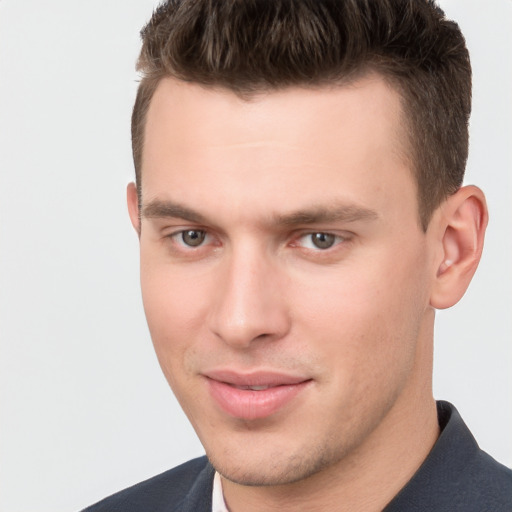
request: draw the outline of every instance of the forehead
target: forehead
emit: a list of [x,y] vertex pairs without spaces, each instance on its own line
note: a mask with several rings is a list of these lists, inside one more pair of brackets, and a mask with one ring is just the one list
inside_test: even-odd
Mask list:
[[162,80],[155,91],[147,116],[142,164],[142,201],[158,198],[176,199],[176,194],[194,204],[206,204],[212,194],[216,195],[219,210],[223,204],[253,205],[259,197],[258,208],[276,210],[276,204],[297,202],[310,196],[312,201],[338,202],[345,199],[358,203],[381,201],[391,200],[392,190],[397,187],[412,194],[416,207],[415,188],[405,151],[400,96],[382,79],[374,74],[347,85],[310,89],[298,87],[258,94],[247,101],[232,92],[169,79]]
[[[293,87],[256,93],[246,98],[240,96],[230,90],[181,81],[171,78],[163,78],[157,86],[152,98],[146,120],[145,141],[149,141],[156,135],[166,129],[176,137],[182,136],[199,140],[204,133],[213,144],[217,140],[223,143],[229,136],[233,143],[244,142],[253,135],[261,137],[263,130],[276,141],[295,137],[301,128],[307,130],[308,136],[326,138],[334,127],[351,124],[354,134],[357,127],[367,128],[366,123],[369,119],[376,130],[383,128],[390,136],[397,135],[396,142],[403,140],[402,133],[398,134],[402,126],[401,100],[399,94],[378,74],[372,73],[346,84],[312,87]],[[273,126],[277,130],[269,131]]]

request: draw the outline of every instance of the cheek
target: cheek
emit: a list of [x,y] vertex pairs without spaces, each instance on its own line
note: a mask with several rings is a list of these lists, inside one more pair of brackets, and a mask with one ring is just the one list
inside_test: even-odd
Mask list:
[[184,275],[174,269],[169,265],[159,265],[149,259],[142,259],[141,270],[141,285],[145,314],[153,343],[159,362],[166,377],[172,386],[178,372],[186,372],[183,363],[186,352],[193,348],[192,341],[198,337],[198,329],[202,328],[201,316],[204,308],[204,291],[198,284],[201,280],[193,275]]
[[370,382],[402,372],[407,371],[411,366],[425,309],[428,303],[424,277],[420,271],[424,266],[421,250],[398,260],[390,253],[376,255],[368,262],[358,261],[357,265],[348,265],[316,280],[314,284],[303,282],[301,289],[294,294],[306,298],[297,315],[306,334],[306,339],[318,339],[318,349],[322,350],[326,364],[338,366],[331,378]]

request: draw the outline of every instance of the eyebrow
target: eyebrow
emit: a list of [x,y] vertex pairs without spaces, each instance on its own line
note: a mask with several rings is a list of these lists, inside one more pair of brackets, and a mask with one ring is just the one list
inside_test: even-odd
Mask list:
[[379,216],[377,212],[371,209],[355,205],[335,205],[331,207],[326,207],[322,206],[301,210],[287,214],[274,216],[276,224],[287,226],[295,225],[341,222],[339,221],[348,222],[365,221],[376,220]]
[[146,218],[179,218],[190,222],[199,223],[206,223],[206,217],[194,210],[178,203],[171,201],[164,201],[156,199],[149,202],[142,210],[142,216]]
[[[308,208],[285,214],[274,214],[271,216],[272,224],[285,227],[299,225],[304,225],[339,222],[350,222],[375,220],[379,218],[378,213],[374,210],[356,205],[335,205],[329,207],[323,206],[315,206]],[[162,200],[156,199],[149,202],[142,210],[142,216],[146,218],[179,218],[191,222],[202,224],[208,224],[207,218],[202,214],[184,205],[168,200]]]

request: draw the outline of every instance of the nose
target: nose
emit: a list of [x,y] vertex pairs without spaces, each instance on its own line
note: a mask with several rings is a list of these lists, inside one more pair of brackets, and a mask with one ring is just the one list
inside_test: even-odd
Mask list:
[[248,349],[258,340],[276,340],[284,336],[290,328],[290,320],[283,287],[284,281],[278,266],[267,257],[254,251],[238,251],[222,262],[222,270],[217,274],[215,299],[209,314],[209,322],[211,331],[228,345],[238,349]]

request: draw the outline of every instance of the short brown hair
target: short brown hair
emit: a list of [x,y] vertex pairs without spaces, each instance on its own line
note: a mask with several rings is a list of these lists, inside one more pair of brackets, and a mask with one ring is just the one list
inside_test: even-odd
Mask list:
[[242,96],[249,96],[258,92],[292,86],[318,87],[326,84],[341,83],[369,71],[376,71],[391,83],[401,95],[409,151],[418,186],[419,216],[425,230],[435,208],[461,186],[468,154],[468,125],[471,106],[471,67],[465,41],[457,24],[448,20],[433,0],[169,0],[157,8],[141,33],[143,43],[137,67],[142,74],[132,116],[132,145],[139,198],[141,193],[141,165],[146,114],[158,81],[166,77],[229,89]]

